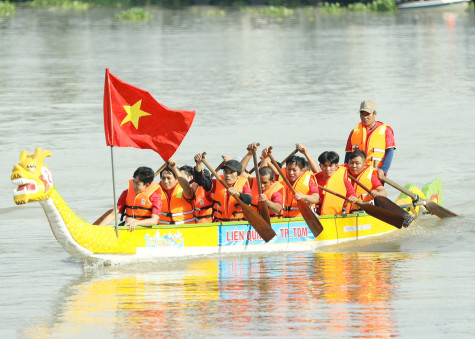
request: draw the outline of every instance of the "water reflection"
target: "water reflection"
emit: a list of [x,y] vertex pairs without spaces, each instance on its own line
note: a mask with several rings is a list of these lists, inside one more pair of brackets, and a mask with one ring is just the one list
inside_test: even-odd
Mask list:
[[398,329],[392,304],[394,284],[392,280],[396,263],[406,259],[403,254],[357,253],[317,253],[313,254],[293,254],[287,257],[235,258],[214,259],[206,258],[154,266],[144,265],[96,270],[92,274],[87,272],[81,280],[66,288],[53,318],[41,321],[25,330],[26,337],[65,337],[90,335],[112,335],[119,337],[185,336],[198,333],[202,335],[244,335],[248,334],[290,336],[300,335],[315,336],[320,332],[330,336],[384,337],[398,335]]

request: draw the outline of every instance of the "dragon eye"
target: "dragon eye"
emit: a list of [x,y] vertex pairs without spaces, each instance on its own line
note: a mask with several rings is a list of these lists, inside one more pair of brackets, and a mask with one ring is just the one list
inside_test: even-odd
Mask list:
[[36,169],[36,165],[27,165],[26,168],[31,171],[34,172]]

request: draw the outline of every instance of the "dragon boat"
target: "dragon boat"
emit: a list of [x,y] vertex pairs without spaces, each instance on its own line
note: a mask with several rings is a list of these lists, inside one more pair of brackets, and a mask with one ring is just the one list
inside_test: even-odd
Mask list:
[[[51,152],[37,147],[34,153],[21,152],[19,163],[14,166],[11,177],[13,184],[17,186],[14,190],[14,200],[17,205],[38,201],[44,210],[54,236],[64,249],[72,256],[90,262],[122,262],[148,260],[153,260],[158,258],[183,257],[229,253],[295,251],[313,251],[318,248],[393,232],[396,228],[365,213],[330,216],[319,216],[324,230],[316,239],[302,218],[272,220],[272,227],[277,235],[267,244],[246,221],[204,224],[172,225],[159,225],[151,227],[138,227],[134,232],[129,232],[127,227],[119,227],[118,238],[114,226],[99,226],[88,223],[74,213],[62,198],[53,185],[51,172],[44,163],[45,158],[51,156]],[[421,197],[441,203],[443,199],[440,180],[438,179],[426,185],[422,191],[413,185],[406,185],[407,189]],[[395,203],[406,207],[410,213],[418,215],[420,206],[413,205],[410,197],[401,194]]]

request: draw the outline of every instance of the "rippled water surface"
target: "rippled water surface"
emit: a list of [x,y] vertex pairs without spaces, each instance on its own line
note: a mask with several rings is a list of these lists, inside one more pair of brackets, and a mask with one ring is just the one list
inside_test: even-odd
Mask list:
[[[154,19],[145,23],[120,23],[113,18],[117,10],[95,9],[82,13],[19,8],[11,20],[0,19],[0,144],[1,148],[0,179],[0,278],[0,337],[62,338],[231,336],[350,337],[474,337],[475,331],[474,249],[475,237],[474,188],[475,70],[475,13],[402,13],[395,15],[359,14],[328,16],[297,9],[290,17],[272,18],[229,9],[224,16],[215,16],[216,8],[196,7],[183,10],[151,9]],[[401,184],[414,183],[420,187],[436,177],[443,180],[445,206],[461,215],[457,218],[441,220],[425,214],[416,226],[381,237],[330,248],[314,253],[277,253],[210,257],[102,267],[87,265],[69,256],[54,239],[43,211],[38,203],[14,207],[9,174],[22,149],[32,152],[37,145],[54,153],[47,161],[60,194],[77,214],[92,221],[112,206],[110,150],[105,145],[102,116],[103,81],[106,66],[116,77],[152,92],[156,99],[171,108],[197,110],[195,122],[174,158],[181,164],[192,164],[193,155],[206,150],[210,162],[217,165],[221,155],[242,156],[251,141],[274,146],[276,157],[285,158],[297,142],[304,143],[316,158],[323,150],[336,150],[342,157],[348,133],[357,124],[359,101],[372,98],[378,105],[378,118],[394,128],[397,146],[390,177]],[[158,168],[163,162],[152,150],[114,149],[117,189],[121,189],[139,164]],[[398,192],[388,187],[391,198]]]

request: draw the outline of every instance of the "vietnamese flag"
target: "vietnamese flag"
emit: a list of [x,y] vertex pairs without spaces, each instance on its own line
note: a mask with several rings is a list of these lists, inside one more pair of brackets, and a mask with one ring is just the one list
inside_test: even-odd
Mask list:
[[143,149],[151,149],[158,152],[165,162],[175,153],[191,126],[195,115],[195,111],[172,110],[156,101],[148,92],[124,82],[109,73],[109,69],[106,69],[104,96],[104,123],[107,146],[132,147]]

